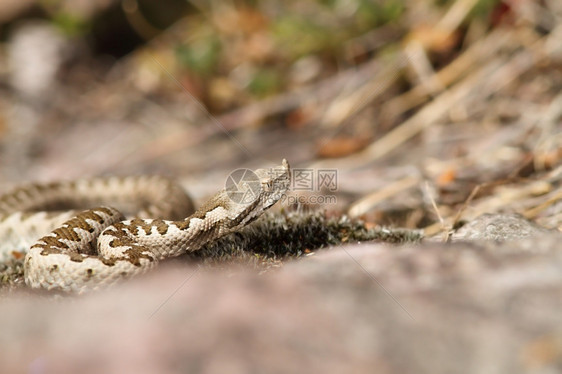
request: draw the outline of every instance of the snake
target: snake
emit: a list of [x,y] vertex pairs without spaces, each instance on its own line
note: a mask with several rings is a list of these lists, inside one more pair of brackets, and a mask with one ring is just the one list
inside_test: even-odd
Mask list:
[[[290,186],[291,174],[288,161],[284,160],[280,166],[256,170],[242,169],[237,178],[229,179],[223,188],[193,213],[194,207],[191,199],[179,184],[168,178],[156,176],[118,177],[102,177],[19,186],[0,197],[0,262],[23,258],[24,280],[29,288],[81,293],[112,285],[123,279],[144,273],[155,266],[159,261],[197,250],[229,233],[239,230],[254,221],[284,196]],[[82,206],[87,210],[76,210]]]

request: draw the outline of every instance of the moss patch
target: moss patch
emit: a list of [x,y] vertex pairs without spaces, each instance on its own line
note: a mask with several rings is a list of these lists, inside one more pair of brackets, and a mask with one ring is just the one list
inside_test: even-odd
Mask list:
[[181,258],[221,267],[228,264],[235,263],[245,264],[264,269],[279,266],[285,261],[307,255],[328,246],[365,241],[375,241],[391,243],[419,242],[422,237],[421,232],[403,229],[391,229],[385,228],[369,229],[360,221],[352,220],[345,216],[339,217],[327,217],[323,212],[307,213],[294,213],[266,214],[260,220],[238,232],[228,235],[196,252],[185,255]]

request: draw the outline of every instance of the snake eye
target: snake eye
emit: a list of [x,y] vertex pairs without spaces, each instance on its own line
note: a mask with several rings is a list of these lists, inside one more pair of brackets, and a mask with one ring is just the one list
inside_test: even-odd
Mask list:
[[262,181],[262,185],[264,190],[266,191],[270,191],[271,190],[273,186],[273,182],[272,180],[268,178],[268,179]]

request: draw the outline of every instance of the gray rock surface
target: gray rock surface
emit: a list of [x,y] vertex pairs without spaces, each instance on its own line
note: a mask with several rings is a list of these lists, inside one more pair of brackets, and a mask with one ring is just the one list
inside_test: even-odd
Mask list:
[[302,372],[343,373],[553,373],[562,370],[562,256],[559,233],[541,235],[540,244],[533,238],[503,243],[427,243],[415,246],[395,247],[378,244],[361,244],[330,249],[289,264],[281,269],[261,275],[242,271],[206,271],[179,264],[163,265],[156,271],[108,290],[78,298],[54,298],[21,294],[4,299],[0,306],[0,340],[0,372],[11,373],[103,373],[124,372],[147,373],[273,373]]
[[453,241],[457,240],[482,240],[505,241],[517,240],[530,237],[537,237],[552,231],[536,224],[526,219],[521,215],[512,213],[513,214],[484,214],[469,222],[454,233],[452,237]]

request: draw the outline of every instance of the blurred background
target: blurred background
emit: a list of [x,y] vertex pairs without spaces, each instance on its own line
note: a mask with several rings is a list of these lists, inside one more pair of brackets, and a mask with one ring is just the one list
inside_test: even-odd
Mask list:
[[[268,274],[249,271],[233,275],[237,262],[229,264],[228,246],[217,243],[218,272],[195,263],[171,263],[113,289],[79,298],[5,297],[0,304],[0,365],[6,373],[134,372],[139,373],[281,373],[562,373],[562,257],[560,253],[562,208],[562,1],[558,0],[223,0],[0,0],[0,194],[21,183],[107,175],[161,174],[174,177],[199,201],[221,188],[232,169],[274,166],[286,157],[300,173],[293,190],[299,211],[327,209],[328,214],[275,214],[246,229],[262,239],[235,251],[250,266],[263,262]],[[417,242],[420,231],[389,229],[380,225],[422,230],[427,239],[419,245],[389,246],[393,233]],[[364,243],[315,252],[315,247],[335,243],[325,238]],[[455,234],[472,242],[443,245],[439,242],[467,221]],[[351,234],[373,228],[380,240],[367,243]],[[0,271],[2,280],[21,279],[22,266]],[[301,259],[293,261],[269,248],[279,244]],[[534,225],[516,215],[490,215],[475,219],[484,213],[519,213],[541,226]],[[344,213],[366,224],[339,216]]]
[[295,168],[337,170],[337,189],[304,191],[300,194],[335,194],[338,200],[327,205],[309,204],[314,208],[325,208],[377,223],[424,229],[429,236],[485,212],[516,211],[548,227],[561,227],[560,191],[562,146],[562,3],[557,0],[339,0],[275,1],[89,0],[69,1],[3,0],[0,4],[0,192],[22,182],[55,180],[101,175],[162,174],[177,177],[198,200],[221,188],[228,173],[235,168],[273,166],[286,157]]

